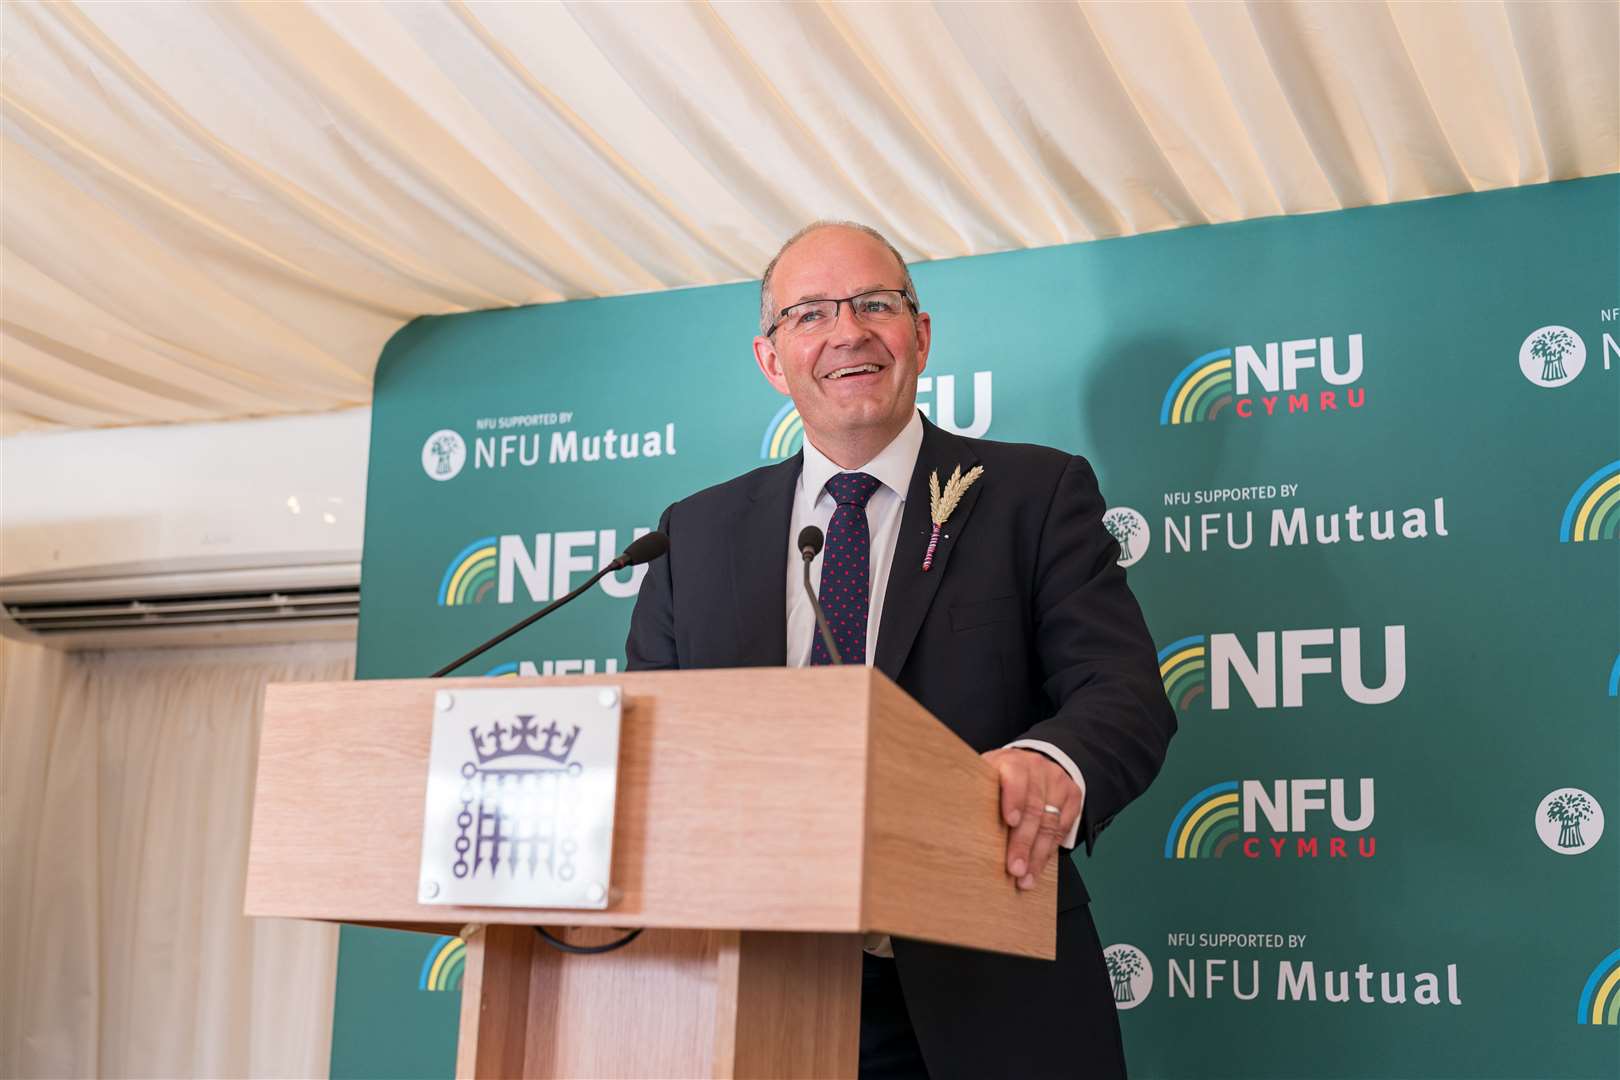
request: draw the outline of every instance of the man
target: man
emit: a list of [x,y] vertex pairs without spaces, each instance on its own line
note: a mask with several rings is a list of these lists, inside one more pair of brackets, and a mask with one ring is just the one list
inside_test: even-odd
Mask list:
[[[1157,774],[1176,723],[1158,677],[1154,647],[1100,518],[1105,507],[1088,463],[1051,448],[960,438],[926,423],[915,408],[917,378],[927,363],[932,332],[902,258],[882,236],[862,225],[821,222],[792,237],[765,271],[755,357],[761,372],[798,407],[806,437],[801,455],[690,496],[667,510],[659,527],[671,537],[671,555],[650,566],[634,610],[627,648],[630,669],[798,665],[831,662],[802,589],[796,538],[805,524],[823,528],[827,547],[813,568],[838,653],[881,669],[998,769],[1008,837],[1006,869],[1019,888],[1032,888],[1048,859],[1083,836],[1088,852],[1102,828]],[[1057,962],[1021,959],[901,939],[869,947],[863,970],[861,1076],[870,1077],[1124,1076],[1124,1061],[1113,998],[1083,883],[1070,857],[1059,858]],[[977,470],[949,515],[932,515],[928,479]]]

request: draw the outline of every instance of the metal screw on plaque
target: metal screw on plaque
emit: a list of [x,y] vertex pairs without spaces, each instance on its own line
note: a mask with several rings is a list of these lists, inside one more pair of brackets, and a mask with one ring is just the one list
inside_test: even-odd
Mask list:
[[587,900],[591,903],[601,903],[606,896],[606,891],[603,885],[599,883],[592,883],[588,888],[586,894]]
[[437,882],[429,881],[422,884],[422,898],[429,900],[436,898],[440,892],[440,887]]
[[599,692],[598,697],[599,704],[604,708],[612,708],[618,701],[618,695],[617,691],[610,688],[605,688]]
[[436,696],[436,705],[438,710],[442,712],[446,712],[453,709],[455,701],[453,694],[446,692],[439,692]]

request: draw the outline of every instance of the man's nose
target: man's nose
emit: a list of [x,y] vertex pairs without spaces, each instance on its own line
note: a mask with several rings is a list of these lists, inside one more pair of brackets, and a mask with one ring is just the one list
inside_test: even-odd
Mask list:
[[829,336],[832,344],[849,345],[858,343],[870,335],[869,329],[862,320],[857,317],[853,299],[839,302],[832,329]]

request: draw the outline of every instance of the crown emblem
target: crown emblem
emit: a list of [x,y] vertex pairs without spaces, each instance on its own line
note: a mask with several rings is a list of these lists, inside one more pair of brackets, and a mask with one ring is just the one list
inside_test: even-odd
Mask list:
[[541,757],[560,764],[566,764],[581,730],[577,724],[566,735],[552,720],[545,728],[539,728],[533,715],[520,715],[504,726],[498,719],[482,734],[476,724],[468,730],[480,767],[505,758],[520,757]]

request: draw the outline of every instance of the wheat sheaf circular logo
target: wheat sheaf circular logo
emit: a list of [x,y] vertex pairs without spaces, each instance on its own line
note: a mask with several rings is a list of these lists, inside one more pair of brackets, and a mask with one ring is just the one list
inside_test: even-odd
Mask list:
[[1535,815],[1535,828],[1543,844],[1556,853],[1566,855],[1583,854],[1597,844],[1604,832],[1604,816],[1601,806],[1591,794],[1576,788],[1561,788],[1550,793],[1540,802]]
[[1103,517],[1104,527],[1117,543],[1119,551],[1117,562],[1120,567],[1128,567],[1139,561],[1147,553],[1151,543],[1151,536],[1148,522],[1144,515],[1129,507],[1108,508]]
[[1560,387],[1574,380],[1585,367],[1587,356],[1586,346],[1580,336],[1572,329],[1557,325],[1547,325],[1533,332],[1524,340],[1519,353],[1519,364],[1521,371],[1528,380],[1538,386],[1549,388]]
[[421,457],[423,469],[432,480],[443,481],[453,479],[463,468],[466,458],[466,445],[460,434],[451,429],[442,429],[429,436],[423,446]]
[[1120,943],[1104,948],[1104,959],[1112,984],[1114,999],[1118,1010],[1129,1010],[1142,1003],[1150,995],[1153,984],[1153,969],[1145,953],[1133,945]]

